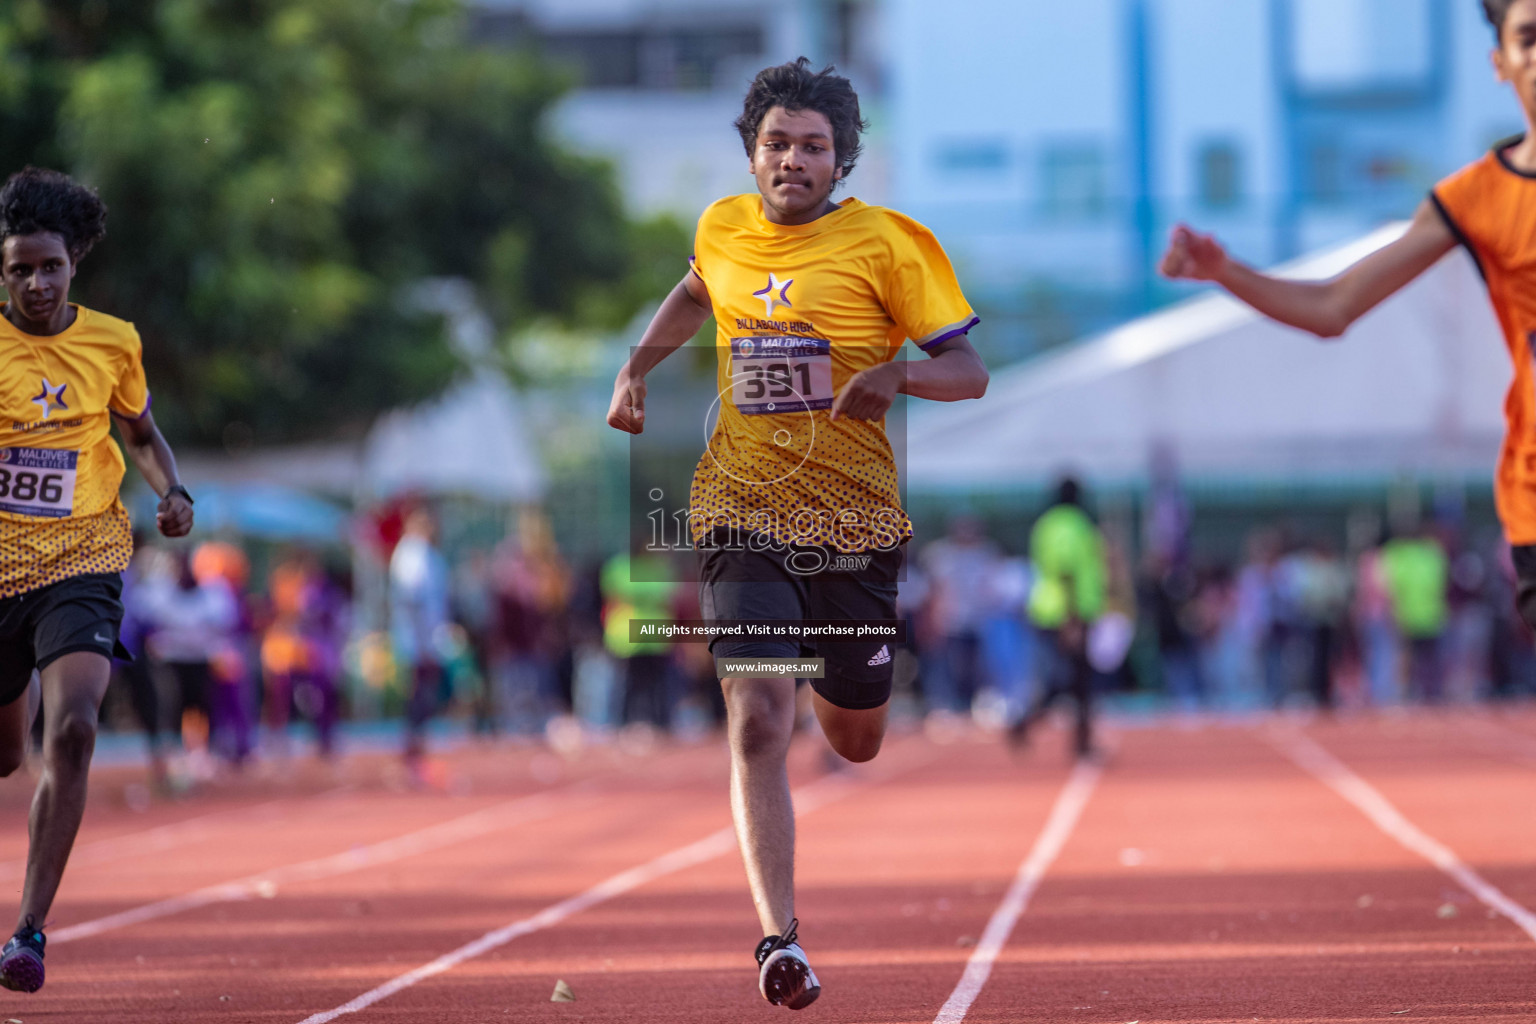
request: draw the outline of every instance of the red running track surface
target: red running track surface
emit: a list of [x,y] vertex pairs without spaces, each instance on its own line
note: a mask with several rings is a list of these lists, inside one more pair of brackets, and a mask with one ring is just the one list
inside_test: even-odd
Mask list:
[[[827,775],[814,741],[797,742],[790,772],[800,798],[798,880],[801,938],[824,985],[822,999],[794,1019],[882,1024],[1076,1022],[1536,1021],[1536,710],[1121,727],[1103,771],[1070,773],[1059,733],[1016,758],[992,735],[894,736],[875,763]],[[564,757],[526,748],[465,748],[444,756],[436,790],[405,789],[393,761],[374,755],[220,782],[193,797],[131,810],[124,795],[142,774],[125,768],[97,771],[85,826],[53,915],[46,989],[32,996],[0,992],[0,1020],[60,1021],[434,1024],[453,1021],[709,1022],[790,1019],[757,996],[751,949],[759,935],[728,825],[725,752],[717,741],[634,753],[603,746]],[[18,893],[32,779],[21,773],[0,787],[0,879]],[[575,1003],[549,1001],[557,979],[571,986]],[[1035,851],[1030,885],[1019,888],[1020,865]],[[1052,820],[1060,855],[1040,839]]]

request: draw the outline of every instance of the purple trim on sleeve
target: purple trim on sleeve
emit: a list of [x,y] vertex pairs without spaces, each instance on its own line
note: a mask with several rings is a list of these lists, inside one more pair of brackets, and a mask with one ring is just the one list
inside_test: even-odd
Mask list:
[[952,329],[925,343],[920,344],[919,348],[925,352],[938,345],[953,338],[967,333],[981,322],[979,316],[973,315],[968,321]]
[[143,410],[136,414],[131,414],[117,413],[121,418],[136,422],[141,420],[150,413],[153,399],[152,393],[146,391],[146,399]]

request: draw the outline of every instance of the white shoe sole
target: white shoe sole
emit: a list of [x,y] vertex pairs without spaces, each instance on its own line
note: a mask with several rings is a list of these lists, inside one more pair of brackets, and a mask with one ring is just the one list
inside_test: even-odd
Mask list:
[[760,968],[760,993],[771,1003],[796,1010],[807,1007],[816,1000],[820,992],[819,982],[797,944],[775,951],[766,958]]

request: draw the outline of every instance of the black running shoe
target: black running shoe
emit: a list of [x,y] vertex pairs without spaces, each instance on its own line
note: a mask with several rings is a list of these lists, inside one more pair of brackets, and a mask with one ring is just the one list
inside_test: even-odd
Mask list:
[[30,993],[40,989],[44,982],[44,970],[43,961],[46,939],[41,929],[35,927],[33,919],[29,916],[25,927],[15,933],[0,951],[0,986],[10,990]]
[[765,937],[756,948],[755,957],[760,966],[760,992],[770,1003],[796,1010],[807,1007],[816,1000],[820,992],[819,982],[809,965],[804,952],[797,942],[798,919],[793,919],[783,936],[773,935]]

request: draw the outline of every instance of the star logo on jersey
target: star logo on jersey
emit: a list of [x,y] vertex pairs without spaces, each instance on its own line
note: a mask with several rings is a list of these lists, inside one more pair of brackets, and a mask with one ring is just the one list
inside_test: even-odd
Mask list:
[[67,387],[67,383],[55,387],[45,378],[41,381],[42,393],[30,400],[43,410],[43,419],[47,420],[53,411],[68,411],[68,406],[63,400],[63,393]]
[[793,309],[792,305],[787,296],[788,289],[794,282],[793,278],[780,283],[775,274],[769,273],[769,284],[765,288],[753,293],[754,297],[761,299],[765,305],[765,319],[772,319],[776,310],[779,306]]

